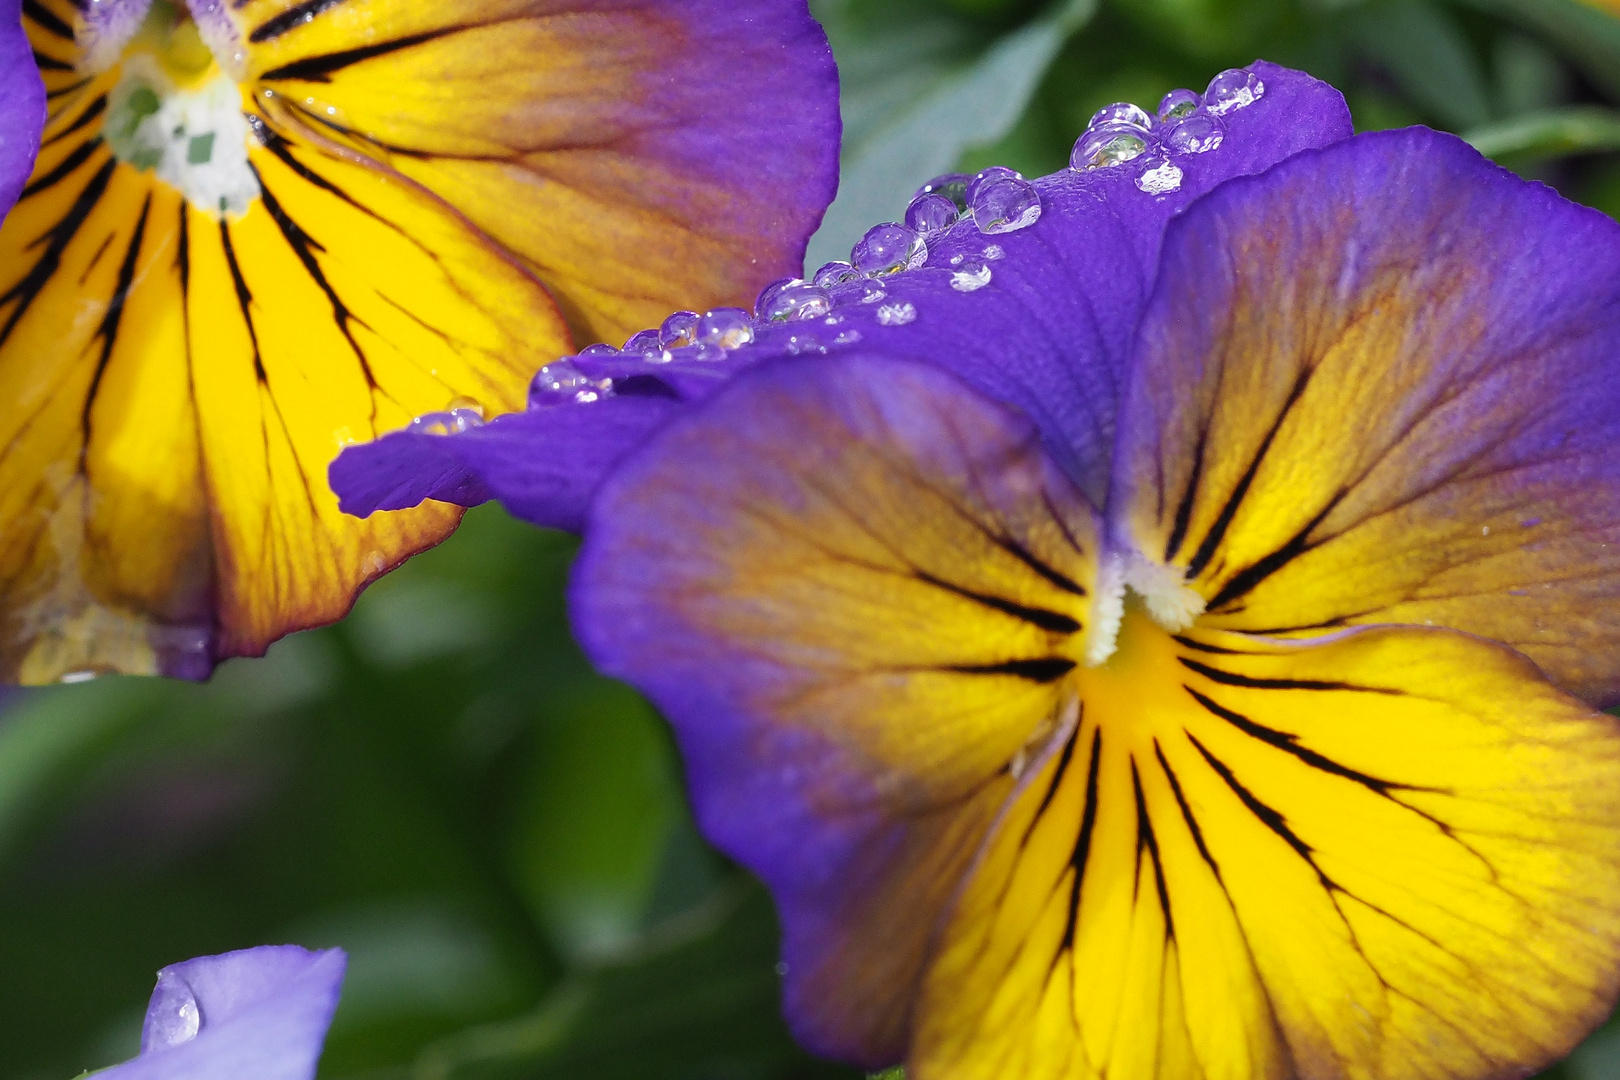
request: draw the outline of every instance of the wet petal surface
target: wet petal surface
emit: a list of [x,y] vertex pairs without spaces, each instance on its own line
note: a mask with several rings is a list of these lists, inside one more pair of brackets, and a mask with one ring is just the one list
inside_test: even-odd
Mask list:
[[1111,496],[1111,527],[1119,541],[1181,570],[1209,604],[1208,625],[1272,634],[1375,621],[1446,626],[1510,644],[1535,660],[1557,683],[1595,702],[1613,701],[1620,684],[1620,388],[1612,362],[1620,346],[1620,226],[1498,168],[1450,136],[1415,130],[1363,136],[1222,189],[1193,209],[1170,233],[1159,288],[1143,325]]

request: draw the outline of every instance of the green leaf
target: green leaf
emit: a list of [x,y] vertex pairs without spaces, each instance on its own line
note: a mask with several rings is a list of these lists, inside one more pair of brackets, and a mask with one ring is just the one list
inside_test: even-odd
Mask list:
[[410,1080],[695,1080],[721,1076],[743,1080],[858,1080],[860,1073],[810,1060],[794,1046],[779,1016],[779,977],[776,972],[777,926],[767,897],[757,885],[740,878],[716,891],[708,902],[651,930],[613,961],[584,969],[561,984],[536,1009],[513,1020],[470,1029],[431,1045],[419,1059]]
[[539,729],[511,853],[512,874],[538,919],[567,954],[584,958],[611,956],[633,941],[651,907],[663,856],[679,812],[680,799],[669,740],[649,706],[626,686],[597,679],[566,698],[546,703],[557,712]]
[[1453,19],[1444,11],[1419,0],[1397,0],[1364,9],[1352,18],[1356,40],[1378,65],[1385,69],[1415,103],[1448,128],[1463,129],[1483,124],[1493,118],[1487,84],[1473,49]]
[[1576,0],[1465,0],[1472,6],[1489,14],[1512,21],[1539,32],[1558,46],[1592,83],[1612,96],[1620,97],[1620,20],[1595,7]]
[[827,0],[815,10],[827,25],[844,77],[845,144],[840,192],[809,247],[808,265],[846,258],[851,247],[872,224],[899,218],[916,187],[951,168],[966,150],[999,141],[1017,124],[1046,70],[1066,40],[1094,15],[1097,0],[1063,0],[1047,13],[975,52],[971,51],[973,27],[937,14],[889,12],[882,29],[863,30],[848,4]]
[[1468,131],[1464,136],[1470,144],[1488,157],[1518,161],[1620,149],[1620,112],[1598,107],[1573,107],[1562,109],[1540,111]]

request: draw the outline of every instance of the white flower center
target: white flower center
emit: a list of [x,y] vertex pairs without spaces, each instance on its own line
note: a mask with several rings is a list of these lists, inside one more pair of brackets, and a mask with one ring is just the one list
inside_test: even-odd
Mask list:
[[1096,582],[1096,593],[1084,644],[1083,660],[1087,667],[1104,664],[1115,653],[1121,623],[1124,615],[1127,589],[1140,598],[1142,607],[1156,624],[1173,634],[1187,629],[1205,609],[1205,598],[1186,585],[1184,572],[1177,568],[1149,561],[1134,549],[1105,554]]
[[250,129],[244,116],[240,90],[235,82],[217,70],[212,77],[186,87],[177,86],[155,56],[136,52],[124,59],[121,79],[110,95],[105,131],[109,145],[119,159],[156,176],[181,192],[193,206],[218,218],[240,217],[260,194],[260,184],[248,161]]

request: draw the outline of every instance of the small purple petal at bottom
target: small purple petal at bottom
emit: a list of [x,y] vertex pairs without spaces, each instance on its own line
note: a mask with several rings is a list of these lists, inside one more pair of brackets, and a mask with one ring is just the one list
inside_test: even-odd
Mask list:
[[143,1028],[140,1056],[96,1074],[106,1080],[312,1080],[338,999],[348,960],[341,949],[310,951],[297,946],[264,946],[212,956],[198,957],[160,970]]

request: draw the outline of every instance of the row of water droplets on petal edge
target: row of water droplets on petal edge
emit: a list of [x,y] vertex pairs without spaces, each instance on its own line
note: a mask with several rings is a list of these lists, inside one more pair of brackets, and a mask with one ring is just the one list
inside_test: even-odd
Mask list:
[[[854,247],[849,260],[826,263],[809,279],[782,279],[761,291],[752,312],[739,308],[676,312],[658,328],[639,331],[618,348],[600,343],[544,366],[532,380],[528,398],[529,408],[596,402],[615,394],[613,378],[592,378],[574,362],[582,358],[638,358],[654,368],[680,361],[720,362],[767,331],[786,330],[785,348],[788,353],[826,353],[829,347],[859,342],[859,330],[843,328],[839,307],[876,304],[875,320],[882,326],[901,326],[916,320],[917,310],[911,302],[889,302],[883,280],[928,264],[930,243],[968,222],[987,237],[1019,231],[1038,222],[1043,207],[1036,186],[1013,169],[997,166],[974,175],[946,174],[922,186],[908,205],[904,222],[875,225]],[[1131,166],[1136,188],[1153,197],[1178,191],[1184,172],[1176,160],[1217,150],[1226,136],[1223,117],[1260,99],[1266,86],[1255,72],[1233,68],[1216,75],[1203,94],[1181,88],[1166,94],[1154,115],[1133,104],[1121,102],[1099,109],[1073,147],[1069,169],[1084,174]],[[951,287],[966,294],[989,285],[993,277],[991,263],[1005,254],[998,244],[988,243],[977,258],[958,254],[950,259]],[[480,425],[484,416],[477,404],[459,399],[445,410],[416,418],[409,430],[427,434],[455,434]]]

